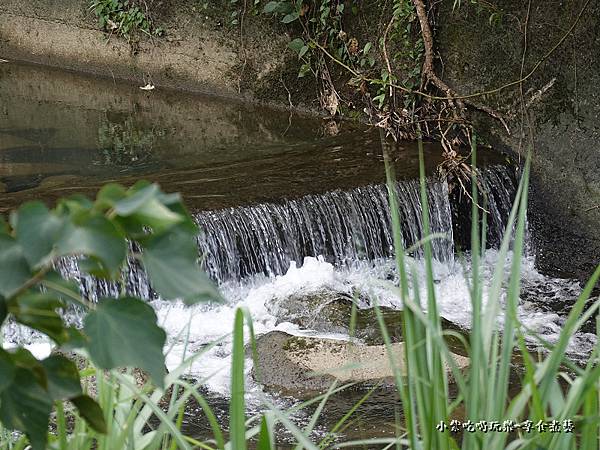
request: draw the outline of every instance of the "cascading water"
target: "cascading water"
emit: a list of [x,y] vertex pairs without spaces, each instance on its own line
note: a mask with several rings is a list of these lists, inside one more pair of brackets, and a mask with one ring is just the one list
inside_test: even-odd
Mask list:
[[[387,187],[383,185],[369,185],[346,191],[336,191],[275,203],[269,203],[196,213],[194,217],[201,231],[198,241],[199,255],[205,270],[218,283],[245,278],[257,274],[272,276],[284,274],[292,261],[301,262],[307,257],[322,256],[326,261],[338,266],[351,266],[359,261],[385,258],[393,255],[393,240]],[[426,182],[431,232],[446,235],[432,241],[433,257],[440,262],[452,263],[454,255],[453,222],[469,220],[469,215],[453,214],[453,210],[461,206],[449,195],[447,183],[430,178]],[[101,297],[118,296],[121,291],[149,300],[156,298],[141,267],[134,260],[130,260],[124,274],[125,287],[79,273],[75,257],[60,261],[57,268],[63,276],[78,279],[83,296],[93,301]],[[508,166],[492,166],[481,172],[481,186],[485,189],[489,207],[489,235],[493,244],[500,241],[515,192],[514,176]],[[404,247],[409,248],[419,242],[424,236],[419,180],[405,180],[396,184]],[[412,254],[417,257],[422,256],[422,247],[417,247]]]
[[[266,204],[199,213],[195,217],[203,234],[197,239],[206,271],[216,280],[239,279],[258,273],[269,275],[279,275],[287,270],[291,261],[302,261],[304,257],[321,255],[328,261],[337,265],[347,265],[359,260],[371,260],[393,255],[393,241],[387,189],[384,185],[370,185],[345,192],[336,191],[318,195],[311,195],[277,204]],[[440,261],[450,261],[453,257],[453,247],[450,208],[446,183],[429,181],[427,187],[432,233],[446,233],[448,239],[437,239],[433,241],[433,256]],[[404,242],[405,247],[411,247],[423,237],[422,211],[417,180],[398,182],[397,187]]]
[[[348,265],[360,260],[371,260],[391,256],[393,252],[393,241],[387,189],[384,185],[370,185],[345,192],[336,191],[318,195],[312,195],[276,204],[265,204],[198,213],[195,218],[204,234],[197,239],[205,270],[216,280],[240,279],[253,274],[279,275],[287,270],[291,261],[301,261],[307,256],[322,256],[334,265]],[[515,193],[515,182],[510,168],[505,166],[493,166],[482,171],[481,184],[489,200],[489,233],[495,245],[500,242]],[[442,262],[451,262],[454,254],[452,209],[457,205],[451,205],[447,183],[429,179],[427,185],[431,233],[444,233],[447,238],[433,239],[432,246],[434,258]],[[397,183],[398,202],[405,249],[411,247],[424,237],[419,181],[409,180]],[[422,251],[419,247],[414,253],[419,257]]]
[[[398,281],[394,265],[390,215],[386,186],[369,185],[346,191],[336,191],[279,202],[197,213],[195,217],[203,233],[198,239],[199,254],[207,271],[220,285],[228,304],[186,307],[179,303],[161,301],[152,290],[144,272],[134,260],[130,261],[124,274],[124,286],[95,279],[80,272],[75,258],[64,259],[56,267],[63,275],[77,279],[83,295],[93,301],[105,296],[115,296],[125,292],[150,300],[169,337],[167,367],[176,367],[185,355],[231,332],[236,306],[243,305],[251,311],[257,335],[276,329],[293,333],[314,335],[318,330],[302,328],[276,306],[288,304],[292,299],[319,298],[323,293],[351,298],[356,294],[368,299],[377,299],[378,304],[400,309],[402,305],[388,283]],[[470,197],[458,186],[450,190],[446,183],[428,179],[427,192],[432,232],[446,234],[447,238],[432,241],[438,307],[442,317],[465,329],[470,327],[470,311],[469,282],[465,280],[463,266],[454,264],[454,244],[463,245],[459,235],[470,227]],[[523,260],[521,301],[518,314],[521,321],[550,342],[558,336],[565,317],[550,308],[540,308],[536,303],[575,292],[579,289],[576,282],[546,278],[535,270],[532,257]],[[487,191],[488,242],[493,248],[500,241],[515,194],[515,178],[510,167],[492,166],[481,170],[480,186]],[[408,248],[424,237],[418,181],[397,182],[397,189],[404,244]],[[228,395],[231,342],[226,340],[197,361],[190,370],[198,377],[208,377],[206,388],[218,394]],[[26,343],[35,350],[41,337],[13,325],[4,329],[7,342]],[[585,333],[576,335],[568,351],[571,356],[585,358],[596,340]],[[499,253],[492,248],[483,255],[481,272],[485,291],[489,285]],[[426,291],[423,261],[419,258],[421,250],[416,249],[411,263],[421,291]],[[508,271],[511,256],[504,263]],[[324,334],[331,337],[346,338],[341,335]],[[249,378],[248,388],[256,387]]]

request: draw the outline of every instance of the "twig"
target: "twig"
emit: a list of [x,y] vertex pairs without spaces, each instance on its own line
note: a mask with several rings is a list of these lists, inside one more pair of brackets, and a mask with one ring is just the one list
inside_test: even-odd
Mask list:
[[[387,37],[395,19],[394,14],[392,17],[384,32],[382,42],[382,47],[384,59],[385,60],[389,76],[388,79],[392,80],[392,71],[390,62],[387,50]],[[393,88],[390,84],[389,89],[389,93],[391,104],[391,108],[390,113],[393,114],[395,105],[395,98],[393,94]]]
[[286,85],[283,79],[283,77],[284,76],[280,75],[280,80],[283,86],[287,93],[288,97],[288,101],[290,109],[293,109],[294,106],[293,106],[291,93],[287,86]]
[[585,212],[587,212],[591,211],[595,209],[600,209],[600,204],[599,204],[597,205],[596,205],[586,209]]
[[47,265],[38,271],[34,276],[30,278],[13,293],[7,300],[11,300],[17,297],[26,291],[40,282],[48,272],[51,268],[51,265]]

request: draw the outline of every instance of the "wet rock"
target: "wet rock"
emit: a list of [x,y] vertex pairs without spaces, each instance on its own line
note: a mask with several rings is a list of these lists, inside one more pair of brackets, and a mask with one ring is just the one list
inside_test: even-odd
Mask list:
[[[255,379],[269,389],[299,398],[307,398],[318,392],[326,391],[335,380],[341,383],[358,383],[364,385],[369,385],[379,382],[384,386],[393,386],[393,376],[385,346],[357,344],[352,342],[331,339],[293,336],[279,331],[274,331],[257,338],[257,360],[252,373]],[[404,371],[404,343],[393,343],[392,352],[402,371]],[[470,360],[463,356],[453,354],[456,363],[462,370],[468,366]]]
[[[366,296],[358,292],[353,295],[324,288],[315,292],[295,294],[283,299],[274,299],[266,305],[269,311],[277,317],[277,324],[284,322],[291,322],[303,328],[324,333],[332,333],[349,334],[353,303],[357,303],[356,320],[353,336],[369,344],[383,344],[381,333],[375,310],[371,305]],[[392,342],[398,342],[402,340],[402,312],[388,307],[379,307]]]
[[[375,308],[371,306],[367,297],[357,292],[352,296],[346,293],[325,289],[308,293],[292,295],[283,299],[275,299],[268,303],[267,307],[271,313],[277,317],[277,324],[284,322],[291,322],[306,330],[312,330],[322,333],[337,333],[349,336],[353,302],[357,303],[356,319],[353,336],[368,345],[380,345],[384,343]],[[388,307],[381,306],[380,311],[391,342],[402,342],[403,311]],[[465,354],[463,346],[455,337],[447,336],[446,341],[451,349],[460,354]],[[464,334],[463,330],[446,320],[442,319],[442,328]]]

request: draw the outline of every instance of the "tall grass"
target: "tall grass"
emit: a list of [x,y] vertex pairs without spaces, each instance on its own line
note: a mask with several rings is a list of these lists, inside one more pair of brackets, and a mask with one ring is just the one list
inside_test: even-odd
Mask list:
[[[444,338],[435,290],[431,239],[438,237],[430,234],[422,141],[419,141],[421,191],[424,230],[425,292],[418,289],[416,269],[405,255],[393,167],[388,154],[384,152],[397,267],[400,281],[397,293],[403,304],[404,372],[391,349],[391,341],[380,310],[376,305],[376,313],[401,401],[401,421],[397,436],[340,442],[337,434],[346,427],[372,391],[365,392],[365,396],[339,420],[325,436],[315,437],[314,430],[331,397],[349,386],[332,385],[326,393],[283,412],[265,397],[263,412],[248,418],[245,403],[245,374],[244,321],[248,326],[250,341],[255,342],[249,313],[241,309],[236,312],[232,339],[233,345],[231,375],[230,426],[226,431],[197,387],[203,380],[193,384],[182,378],[193,362],[209,350],[212,345],[183,360],[180,366],[167,375],[165,391],[137,385],[130,374],[113,371],[108,373],[92,368],[83,368],[83,375],[94,376],[94,386],[108,426],[107,434],[96,433],[74,412],[58,404],[55,419],[56,429],[50,441],[51,448],[63,450],[102,449],[140,449],[167,450],[195,448],[245,450],[251,440],[258,450],[275,450],[275,426],[283,426],[295,438],[295,449],[345,448],[476,449],[600,449],[600,367],[597,363],[600,351],[597,346],[583,368],[568,360],[564,355],[570,338],[598,309],[600,300],[585,305],[600,276],[600,267],[596,270],[572,308],[557,341],[552,344],[537,338],[546,351],[542,356],[532,354],[525,343],[537,337],[521,324],[517,315],[528,198],[529,158],[525,163],[491,283],[484,296],[481,255],[485,250],[486,223],[485,208],[478,208],[477,171],[472,174],[471,266],[468,274],[472,312],[470,337],[466,346],[470,359],[469,369],[459,370]],[[452,420],[480,422],[574,420],[576,433],[556,433],[516,430],[511,433],[502,432],[466,431],[459,434],[438,430],[435,426]],[[186,403],[192,399],[196,401],[212,431],[212,438],[203,442],[187,436],[182,430]],[[0,429],[0,448],[23,450],[26,440]],[[305,428],[298,427],[291,418],[299,410],[315,404],[316,408]],[[521,380],[514,386],[514,356],[519,353]],[[477,146],[473,139],[472,166],[476,167]],[[496,324],[500,312],[505,317],[502,330]],[[512,258],[509,273],[504,269],[507,258]],[[450,377],[457,393],[450,396]]]
[[[551,345],[540,340],[540,344],[547,348],[547,354],[537,362],[525,345],[527,330],[520,324],[517,314],[520,293],[521,263],[524,249],[530,158],[526,161],[495,268],[490,289],[484,299],[480,256],[485,250],[485,211],[481,230],[476,171],[472,175],[472,214],[470,291],[472,311],[469,352],[470,364],[467,374],[457,370],[441,332],[432,270],[431,243],[425,239],[426,303],[416,288],[411,299],[408,294],[408,273],[416,281],[416,272],[404,258],[392,165],[386,156],[385,161],[396,248],[396,259],[401,285],[398,293],[405,309],[403,330],[405,343],[406,375],[396,375],[397,384],[402,396],[406,438],[412,449],[482,449],[489,450],[509,448],[554,449],[587,448],[598,448],[599,425],[598,394],[600,369],[597,365],[597,350],[591,356],[586,368],[580,368],[566,359],[565,353],[570,337],[596,312],[600,301],[596,301],[583,313],[585,305],[600,275],[600,267],[596,270],[573,307],[556,343]],[[474,422],[511,420],[517,423],[525,421],[575,420],[578,433],[523,432],[462,432],[460,441],[448,430],[441,432],[436,429],[436,424],[447,423],[451,417]],[[525,371],[516,394],[508,395],[513,368],[515,349],[519,350]],[[422,146],[419,140],[421,192],[425,235],[430,234]],[[449,398],[448,379],[443,368],[445,364],[449,365],[458,390],[456,398]],[[512,260],[509,274],[505,273],[505,264],[512,243]],[[477,144],[473,138],[472,167],[476,167]],[[502,332],[496,325],[500,311],[505,316]],[[390,343],[382,320],[380,320],[382,334],[389,347]],[[428,306],[426,312],[421,308],[424,303]]]

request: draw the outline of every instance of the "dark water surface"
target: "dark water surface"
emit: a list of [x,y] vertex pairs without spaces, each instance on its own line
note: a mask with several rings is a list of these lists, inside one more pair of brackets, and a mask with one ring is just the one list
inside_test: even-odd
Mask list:
[[[160,89],[145,92],[135,85],[32,65],[3,62],[0,66],[0,208],[3,212],[27,200],[42,198],[50,202],[78,191],[91,195],[104,183],[114,181],[130,184],[141,178],[159,182],[165,191],[181,191],[191,210],[211,209],[290,198],[382,182],[384,178],[379,134],[377,130],[349,122],[336,123],[309,116],[216,98]],[[418,156],[414,142],[401,143],[396,153],[398,178],[413,178],[418,172]],[[440,161],[441,150],[437,144],[425,144],[428,171],[432,171]],[[487,159],[498,160],[496,155],[487,155]]]

